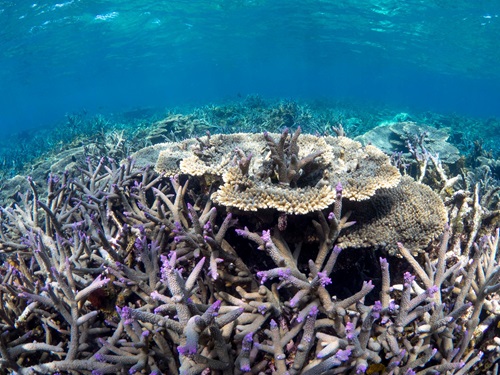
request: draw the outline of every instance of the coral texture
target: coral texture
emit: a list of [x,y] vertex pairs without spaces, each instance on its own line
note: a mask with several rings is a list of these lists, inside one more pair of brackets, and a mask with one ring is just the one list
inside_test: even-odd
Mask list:
[[397,243],[401,242],[414,251],[422,251],[427,248],[430,242],[438,238],[447,220],[447,213],[441,198],[427,186],[416,182],[412,178],[405,176],[397,187],[380,189],[367,203],[351,205],[352,212],[351,219],[356,220],[356,224],[345,231],[339,239],[339,244],[342,248],[359,247],[383,247],[393,254],[397,253]]

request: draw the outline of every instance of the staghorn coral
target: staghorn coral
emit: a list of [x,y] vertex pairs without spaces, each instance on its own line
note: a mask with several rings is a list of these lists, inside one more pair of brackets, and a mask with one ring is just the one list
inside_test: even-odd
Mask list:
[[[263,218],[257,214],[214,206],[206,176],[166,176],[127,158],[121,165],[106,157],[95,163],[88,159],[79,176],[49,176],[47,191],[42,193],[32,179],[28,180],[29,189],[14,205],[2,207],[0,219],[0,249],[8,259],[0,268],[0,366],[13,373],[134,374],[274,374],[371,373],[406,374],[446,372],[453,374],[496,372],[500,353],[494,330],[499,317],[498,231],[476,239],[477,230],[454,232],[456,226],[446,227],[438,246],[431,246],[429,253],[412,255],[412,243],[405,238],[396,243],[401,258],[389,256],[370,263],[372,268],[349,273],[349,281],[337,276],[354,255],[372,261],[371,251],[359,252],[337,246],[343,233],[356,227],[347,219],[351,203],[347,179],[333,188],[334,200],[327,208],[304,215],[290,214]],[[469,229],[476,216],[467,199],[447,201],[451,219],[459,218]],[[233,167],[250,172],[254,156],[238,151]],[[205,139],[191,143],[201,152],[210,147]],[[359,166],[369,158],[359,149]],[[370,198],[356,203],[367,204]],[[275,144],[282,138],[273,136]],[[412,185],[404,178],[402,184]]]
[[[146,189],[140,187],[137,173],[131,173],[131,164],[119,166],[102,162],[94,168],[89,169],[82,180],[66,181],[61,185],[55,180],[50,181],[47,202],[40,200],[33,184],[32,200],[25,196],[24,210],[3,210],[3,224],[9,233],[3,232],[2,248],[8,252],[16,250],[6,273],[2,275],[2,296],[10,301],[2,311],[3,348],[1,352],[3,365],[21,374],[66,371],[109,373],[127,367],[132,374],[146,367],[159,373],[177,373],[178,362],[157,366],[161,356],[172,357],[172,352],[181,352],[184,347],[192,355],[192,335],[198,330],[198,337],[203,337],[204,329],[212,336],[219,335],[220,329],[234,320],[241,312],[239,308],[221,309],[218,301],[209,302],[191,295],[196,290],[205,257],[198,261],[186,281],[181,278],[177,256],[182,254],[182,249],[168,257],[161,254],[161,248],[168,236],[167,228],[181,236],[183,220],[174,223],[160,217],[151,222],[148,218],[154,209],[148,209],[143,193],[150,191],[159,180],[145,170],[141,173]],[[183,367],[206,367],[204,361],[220,367],[216,356],[199,352],[199,360],[203,365],[192,364],[188,358],[182,366],[181,373],[187,373]],[[173,202],[172,217],[179,218],[178,205],[186,191],[173,180],[172,185],[181,197]],[[21,359],[29,352],[48,352],[40,359]],[[232,224],[228,221],[225,229],[218,229],[213,240],[223,242],[224,232]],[[114,316],[106,306],[108,298],[117,305],[118,315]],[[25,341],[44,338],[48,341],[43,345],[25,345]],[[30,328],[34,322],[44,328],[36,332]],[[175,311],[179,321],[171,321],[168,315]],[[152,330],[152,324],[165,328],[167,332]],[[215,250],[209,258],[212,266],[216,263]],[[158,200],[168,199],[157,188]],[[137,194],[136,199],[127,202],[129,193]],[[30,251],[34,251],[34,262],[30,262]],[[135,320],[137,316],[144,322],[141,326]],[[11,340],[24,331],[20,340]],[[12,300],[10,296],[19,296],[19,300]],[[159,314],[151,313],[156,306]],[[66,208],[70,215],[61,214]],[[69,194],[69,189],[73,189],[76,194]],[[45,214],[39,216],[38,208]],[[154,229],[150,224],[160,224]],[[217,354],[223,356],[221,347]],[[230,362],[225,357],[225,367]],[[19,248],[15,242],[23,243]],[[126,343],[133,343],[134,349]]]

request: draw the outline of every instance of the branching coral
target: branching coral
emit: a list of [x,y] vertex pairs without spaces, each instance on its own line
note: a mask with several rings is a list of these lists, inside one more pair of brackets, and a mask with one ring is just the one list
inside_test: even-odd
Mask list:
[[[456,231],[460,219],[471,229],[475,215],[458,196],[447,203],[453,224],[445,228],[439,246],[431,246],[426,253],[415,253],[412,243],[402,236],[397,246],[399,257],[389,255],[372,264],[374,274],[351,273],[352,286],[337,276],[347,265],[350,256],[372,257],[371,250],[357,253],[351,248],[338,246],[342,234],[355,227],[348,214],[353,190],[348,178],[331,183],[332,175],[324,176],[326,161],[341,153],[303,148],[298,132],[291,139],[286,133],[278,138],[258,135],[270,158],[268,183],[295,189],[321,169],[320,178],[334,196],[327,206],[300,214],[294,211],[243,211],[213,201],[213,192],[220,187],[221,180],[207,178],[208,174],[167,176],[129,158],[121,164],[105,157],[94,164],[89,158],[77,177],[51,175],[45,192],[39,190],[36,181],[27,180],[31,190],[22,195],[16,204],[1,209],[0,245],[6,259],[0,269],[0,367],[14,373],[133,374],[286,374],[361,373],[413,374],[436,373],[494,373],[500,354],[494,331],[499,315],[498,231],[478,238],[476,234],[460,235]],[[252,174],[257,153],[244,148],[224,154],[219,137],[214,136],[189,143],[207,162],[217,157],[223,170],[237,169],[242,176]],[[341,138],[332,149],[352,145],[351,151],[359,156],[351,166],[349,159],[337,162],[336,167],[357,178],[355,165],[372,165],[377,172],[387,166],[376,150],[366,151]],[[184,158],[186,149],[176,144],[177,156]]]
[[308,166],[312,164],[317,157],[326,152],[326,149],[315,151],[299,159],[299,150],[298,139],[301,131],[300,126],[288,140],[288,130],[286,129],[281,135],[277,144],[268,133],[264,133],[264,137],[271,154],[271,158],[278,182],[281,184],[296,186],[298,181]]

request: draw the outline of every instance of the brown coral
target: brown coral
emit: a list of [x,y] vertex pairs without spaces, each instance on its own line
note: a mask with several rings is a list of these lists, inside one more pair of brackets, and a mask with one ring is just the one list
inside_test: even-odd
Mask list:
[[356,224],[342,233],[339,239],[339,245],[343,248],[352,247],[356,248],[367,247],[385,247],[392,255],[397,253],[397,242],[403,243],[405,247],[415,252],[422,251],[438,236],[442,233],[447,217],[446,210],[440,197],[427,186],[416,182],[411,177],[403,177],[398,187],[380,189],[369,201],[352,203],[350,207],[353,211],[352,219],[356,220]]

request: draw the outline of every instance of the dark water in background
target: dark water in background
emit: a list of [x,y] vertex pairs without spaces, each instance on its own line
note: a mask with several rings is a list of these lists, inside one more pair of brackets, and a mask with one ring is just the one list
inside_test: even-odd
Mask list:
[[204,104],[251,94],[273,97],[300,98],[347,98],[444,113],[454,112],[481,117],[500,116],[500,1],[364,0],[360,1],[228,0],[208,1],[73,1],[64,2],[0,1],[0,130],[5,133],[48,124],[61,120],[65,113],[86,109],[92,112],[120,111],[142,106],[166,107],[187,104]]

